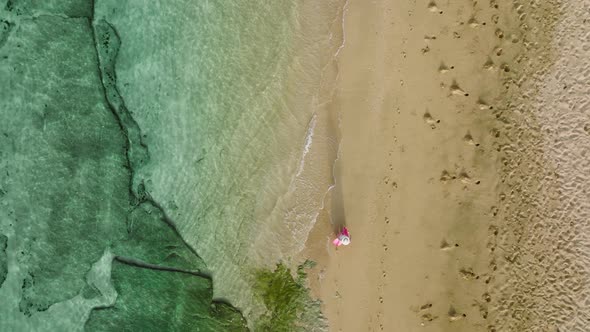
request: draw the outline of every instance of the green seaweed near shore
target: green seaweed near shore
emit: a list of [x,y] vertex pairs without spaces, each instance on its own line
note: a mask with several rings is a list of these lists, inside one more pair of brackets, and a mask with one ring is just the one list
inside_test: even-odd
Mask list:
[[324,319],[320,311],[319,301],[314,300],[310,297],[308,288],[305,285],[307,276],[305,269],[313,267],[314,263],[311,261],[307,261],[299,266],[295,277],[287,266],[281,263],[277,265],[274,271],[268,270],[261,270],[256,273],[256,290],[262,297],[268,312],[257,324],[257,331],[279,332],[286,331],[322,331],[325,327]]

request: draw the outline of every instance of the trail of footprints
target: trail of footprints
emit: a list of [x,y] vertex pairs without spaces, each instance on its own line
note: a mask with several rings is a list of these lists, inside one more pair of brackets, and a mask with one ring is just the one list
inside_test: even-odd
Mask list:
[[[499,26],[501,22],[498,13],[494,13],[488,18],[496,29],[486,29],[486,32],[491,30],[498,43],[482,62],[481,70],[485,71],[496,72],[501,75],[507,75],[513,71],[503,58],[506,53],[504,48],[508,48],[513,44],[521,43],[522,39],[518,33],[507,33]],[[446,183],[459,181],[465,185],[479,185],[481,181],[476,179],[464,169],[447,170],[441,170],[440,181]],[[414,309],[420,320],[420,325],[424,326],[440,318],[434,314],[436,307],[435,303],[427,302]],[[457,278],[466,282],[479,282],[483,281],[486,285],[490,283],[493,277],[486,274],[480,275],[470,267],[462,267],[457,272]],[[440,87],[448,90],[448,98],[470,97],[469,92],[462,87],[457,80],[451,77],[450,84],[441,81]],[[486,291],[479,298],[474,300],[473,305],[484,320],[488,320],[488,305],[492,300],[491,295]],[[498,226],[490,225],[488,231],[488,239],[487,248],[492,255],[497,249]],[[448,308],[446,316],[451,323],[468,317],[451,304],[447,304]],[[434,130],[442,122],[427,109],[422,117],[425,124]],[[484,111],[494,111],[494,107],[487,102],[483,97],[477,97],[473,105],[475,110]],[[485,18],[473,14],[466,23],[469,27],[474,29],[487,25]],[[442,77],[447,76],[455,70],[455,66],[444,60],[439,63],[438,72]],[[450,251],[459,248],[459,244],[443,239],[440,244],[440,251]],[[472,133],[468,130],[463,137],[463,142],[474,147],[479,147],[480,143],[475,139]],[[431,48],[427,43],[434,43],[437,39],[437,35],[425,35],[424,40],[427,45],[420,50],[423,55],[430,52]],[[444,15],[444,10],[433,0],[428,3],[427,9],[434,14]],[[514,8],[521,22],[526,16],[523,5],[515,1]],[[507,90],[510,84],[517,84],[510,76],[503,76],[504,86]],[[492,257],[488,265],[492,274],[497,268],[496,260]],[[496,0],[489,0],[489,5],[492,11],[500,9]],[[498,214],[498,207],[492,206],[489,214],[495,218]],[[499,136],[499,130],[494,129],[489,133],[494,139]],[[460,39],[461,35],[459,31],[455,31],[452,39]],[[496,328],[492,325],[488,325],[488,332],[496,332]],[[493,113],[497,119],[502,121],[501,112]],[[505,194],[500,194],[500,202],[505,198]],[[383,281],[387,276],[385,271],[383,271]],[[389,225],[389,218],[385,217],[385,222]],[[387,251],[387,246],[383,243],[384,251]],[[498,145],[496,150],[500,151],[502,147]],[[383,302],[382,295],[378,301]],[[505,257],[509,262],[511,257]],[[521,60],[516,58],[517,63]],[[477,1],[474,1],[474,8]]]
[[[375,318],[380,331],[385,331],[384,321],[383,323],[385,308],[384,310],[384,305],[386,302],[385,287],[388,280],[388,276],[385,265],[385,259],[389,253],[388,238],[392,230],[394,234],[399,234],[399,231],[389,229],[393,226],[389,217],[385,216],[381,223],[377,226],[381,229],[381,235],[380,242],[381,246],[379,252],[379,268],[381,272],[377,286],[377,295],[376,299],[379,309],[377,310]],[[382,183],[387,189],[386,191],[388,198],[392,198],[392,193],[396,191],[398,187],[398,183],[389,176],[385,176],[382,181]],[[393,163],[389,163],[387,167],[388,172],[392,177],[394,173],[394,168]],[[389,159],[393,158],[391,151],[389,154]],[[385,210],[389,207],[386,203]]]
[[[389,231],[390,226],[391,226],[389,217],[385,216],[383,222],[383,229],[381,237],[381,250],[379,263],[379,267],[381,271],[380,279],[377,286],[378,294],[377,300],[379,305],[379,309],[376,314],[376,318],[379,325],[380,331],[384,331],[383,317],[384,313],[384,309],[383,305],[385,301],[385,297],[384,290],[387,280],[388,275],[385,266],[385,258],[388,253],[389,248],[387,242]],[[393,181],[393,191],[397,187],[397,183]],[[389,171],[393,170],[393,168],[390,164]],[[385,180],[385,184],[389,185],[389,183]]]

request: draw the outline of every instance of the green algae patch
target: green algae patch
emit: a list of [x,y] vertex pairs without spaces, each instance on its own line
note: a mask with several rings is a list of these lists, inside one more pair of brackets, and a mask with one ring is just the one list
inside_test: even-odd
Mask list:
[[245,321],[239,312],[227,304],[218,302],[211,302],[212,294],[212,285],[211,280],[193,275],[189,273],[163,271],[134,267],[116,260],[113,262],[112,277],[118,296],[115,306],[92,311],[85,327],[85,331],[198,331],[206,332],[229,331],[246,331]]
[[[0,89],[0,257],[0,331],[81,331],[90,315],[86,329],[92,331],[185,331],[243,331],[245,323],[239,312],[227,304],[212,301],[212,281],[200,272],[206,265],[192,248],[187,246],[169,218],[139,180],[135,173],[148,161],[148,150],[141,140],[141,132],[118,91],[114,73],[115,60],[120,44],[115,30],[105,21],[95,21],[91,15],[91,5],[63,12],[59,10],[81,1],[10,1],[4,9],[0,4],[0,85],[7,88]],[[113,268],[111,277],[111,262],[114,256]]]
[[89,17],[92,13],[93,1],[83,0],[45,0],[41,1],[37,0],[10,0],[6,2],[5,9],[18,15],[23,15],[32,16],[41,14],[52,15],[61,15],[69,17]]
[[320,311],[319,301],[313,300],[309,294],[309,290],[305,284],[307,276],[305,270],[315,264],[311,261],[307,261],[299,266],[294,277],[291,270],[281,263],[277,265],[274,271],[268,270],[261,270],[256,273],[256,283],[255,288],[257,292],[261,297],[268,311],[266,315],[261,318],[257,325],[256,331],[323,331],[325,328],[325,321]]
[[20,311],[27,317],[46,310],[52,305],[74,298],[83,286],[86,273],[101,256],[106,247],[117,241],[124,234],[125,226],[122,221],[127,213],[129,172],[125,167],[124,144],[125,139],[105,102],[97,69],[96,53],[92,39],[92,32],[85,18],[70,19],[46,15],[32,19],[15,20],[15,26],[0,51],[0,85],[7,88],[0,91],[0,149],[2,156],[0,181],[4,194],[2,200],[3,219],[0,223],[4,232],[11,232],[9,250],[16,254],[18,269],[9,269],[22,286],[22,293],[17,294]]

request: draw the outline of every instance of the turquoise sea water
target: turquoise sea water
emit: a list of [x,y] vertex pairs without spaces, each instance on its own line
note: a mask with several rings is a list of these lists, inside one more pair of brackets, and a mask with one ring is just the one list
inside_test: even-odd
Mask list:
[[[291,259],[300,251],[331,182],[331,168],[337,145],[334,134],[326,128],[325,104],[329,101],[332,56],[342,40],[333,31],[341,15],[341,2],[197,1],[8,1],[0,2],[0,205],[0,330],[172,330],[231,331],[268,325],[268,317],[274,317],[268,301],[283,285],[297,290],[296,300],[316,316],[306,314],[300,329],[322,329],[317,306],[301,297],[298,284],[278,282],[277,275],[288,277],[281,269],[273,278],[269,274],[280,261],[292,265]],[[256,279],[260,274],[274,286],[261,288]]]

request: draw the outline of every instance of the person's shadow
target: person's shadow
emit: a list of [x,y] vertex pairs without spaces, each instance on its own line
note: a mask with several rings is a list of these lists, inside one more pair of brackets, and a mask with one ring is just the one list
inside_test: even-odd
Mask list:
[[339,234],[343,228],[347,225],[346,221],[346,217],[342,189],[342,181],[336,181],[333,189],[331,203],[332,204],[331,211],[331,221],[334,234]]
[[[343,188],[341,176],[341,163],[339,147],[336,147],[336,157],[332,172],[334,182],[331,194],[331,208],[330,219],[332,226],[333,233],[337,236],[346,225],[346,218],[343,195]],[[338,116],[332,118],[328,125],[328,133],[331,137],[335,137],[338,144],[340,144],[342,139],[337,117]]]

